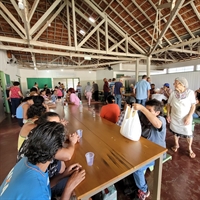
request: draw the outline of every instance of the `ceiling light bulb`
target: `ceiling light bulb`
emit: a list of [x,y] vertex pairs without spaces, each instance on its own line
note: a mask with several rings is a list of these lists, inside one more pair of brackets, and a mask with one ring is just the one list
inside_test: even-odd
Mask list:
[[63,69],[60,70],[63,71]]
[[83,35],[85,35],[85,31],[81,30],[80,29],[80,33]]
[[18,0],[18,6],[20,9],[24,9],[24,5],[22,1],[23,0]]
[[93,23],[95,23],[95,20],[91,17],[89,17],[89,20]]

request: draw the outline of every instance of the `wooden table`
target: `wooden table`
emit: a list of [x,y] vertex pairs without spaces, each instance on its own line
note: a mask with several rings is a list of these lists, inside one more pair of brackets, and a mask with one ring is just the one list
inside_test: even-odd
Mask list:
[[[150,141],[143,138],[136,142],[127,139],[120,134],[120,127],[108,121],[97,116],[94,118],[91,111],[83,108],[83,114],[79,112],[78,106],[70,106],[65,109],[65,116],[69,123],[68,127],[70,132],[74,132],[78,129],[83,129],[83,136],[79,144],[77,144],[75,152],[71,160],[67,162],[67,165],[77,162],[81,164],[86,171],[86,177],[84,181],[78,185],[75,191],[78,199],[86,199],[124,178],[148,163],[155,160],[154,177],[154,186],[153,199],[160,199],[161,182],[163,153],[164,153],[168,150]],[[93,166],[88,166],[85,157],[85,153],[91,151],[95,153],[94,163]]]

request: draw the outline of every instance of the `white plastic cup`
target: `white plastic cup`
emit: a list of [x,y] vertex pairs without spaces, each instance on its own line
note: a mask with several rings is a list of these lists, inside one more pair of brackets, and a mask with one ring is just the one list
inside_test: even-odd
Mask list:
[[83,138],[82,137],[83,130],[81,129],[79,129],[75,132],[79,135],[79,138]]
[[85,155],[88,166],[92,166],[93,165],[94,157],[94,153],[92,152],[87,152]]

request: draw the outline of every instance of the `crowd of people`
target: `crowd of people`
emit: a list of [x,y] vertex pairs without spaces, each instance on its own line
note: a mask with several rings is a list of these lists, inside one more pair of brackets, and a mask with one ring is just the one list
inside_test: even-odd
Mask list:
[[[92,86],[89,81],[83,91],[80,81],[75,90],[73,87],[66,90],[63,84],[59,82],[52,92],[45,83],[43,90],[39,90],[37,82],[31,89],[29,96],[25,98],[20,90],[18,82],[14,82],[8,93],[8,100],[11,104],[12,116],[16,116],[21,127],[18,139],[18,150],[17,163],[11,171],[1,186],[0,193],[3,198],[18,197],[26,199],[26,194],[30,198],[35,199],[39,196],[46,198],[61,196],[61,199],[69,199],[73,194],[74,189],[85,177],[85,170],[77,163],[66,168],[64,161],[70,160],[74,152],[74,148],[79,139],[77,133],[68,134],[69,145],[63,149],[63,133],[67,124],[66,120],[61,120],[58,114],[49,111],[49,107],[54,106],[54,101],[63,101],[64,104],[69,104],[79,106],[83,93],[87,101],[88,106],[91,107],[91,101],[92,97],[98,102],[99,87],[97,83],[93,82]],[[123,122],[126,108],[128,106],[134,107],[134,110],[138,110],[142,131],[141,136],[165,148],[166,144],[165,140],[166,134],[166,123],[169,123],[170,130],[174,137],[174,144],[171,148],[172,152],[177,152],[179,148],[179,138],[186,138],[188,143],[189,157],[195,159],[196,155],[192,149],[193,136],[192,127],[192,119],[200,117],[200,89],[194,91],[189,89],[188,81],[183,77],[178,77],[173,81],[174,89],[171,89],[169,83],[164,83],[162,88],[156,88],[149,77],[145,75],[135,85],[131,84],[130,87],[131,98],[125,98],[123,110],[122,108],[122,101],[124,94],[123,79],[116,80],[114,77],[112,80],[103,79],[103,89],[106,105],[103,105],[100,111],[100,117],[104,118],[120,126]],[[133,177],[138,188],[138,197],[143,200],[150,195],[147,184],[145,180],[144,171],[155,163],[153,162],[144,166],[133,173]],[[166,107],[165,119],[163,115],[163,107]],[[34,192],[26,193],[34,187]],[[44,103],[51,100],[52,104]],[[33,185],[26,184],[31,181]],[[49,176],[50,182],[47,181]],[[40,183],[43,183],[41,188]]]

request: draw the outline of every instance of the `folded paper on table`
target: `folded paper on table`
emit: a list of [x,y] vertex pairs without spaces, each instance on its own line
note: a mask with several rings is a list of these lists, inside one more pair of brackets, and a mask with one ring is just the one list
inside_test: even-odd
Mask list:
[[134,141],[138,141],[140,139],[141,135],[141,130],[142,132],[140,120],[138,115],[138,111],[136,110],[134,110],[128,106],[126,109],[124,118],[121,126],[120,133],[125,137],[129,139]]

